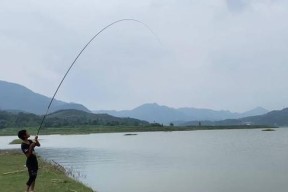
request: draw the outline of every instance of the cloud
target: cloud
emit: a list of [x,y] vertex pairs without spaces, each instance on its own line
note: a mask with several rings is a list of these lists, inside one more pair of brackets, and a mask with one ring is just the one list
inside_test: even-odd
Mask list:
[[235,12],[240,12],[245,9],[249,2],[250,1],[244,0],[226,0],[228,9]]
[[281,0],[209,0],[205,1],[187,0],[151,0],[137,1],[127,0],[119,2],[115,0],[97,1],[92,0],[82,1],[71,0],[59,1],[35,1],[5,0],[0,2],[1,14],[0,38],[1,42],[0,49],[2,55],[0,59],[1,79],[22,84],[39,93],[51,96],[68,68],[81,49],[94,34],[113,21],[124,18],[132,18],[140,20],[149,25],[161,40],[161,45],[149,30],[138,23],[126,22],[115,25],[100,35],[87,49],[79,59],[64,82],[57,96],[58,99],[82,103],[91,109],[126,109],[135,107],[146,102],[156,102],[174,107],[188,106],[241,111],[250,109],[257,106],[261,106],[271,109],[277,109],[286,106],[286,99],[288,92],[283,82],[287,81],[287,38],[288,26],[285,21],[287,17],[288,2]]

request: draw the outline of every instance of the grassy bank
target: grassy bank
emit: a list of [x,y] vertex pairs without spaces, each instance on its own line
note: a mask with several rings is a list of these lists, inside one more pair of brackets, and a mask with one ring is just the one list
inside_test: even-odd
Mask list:
[[[81,134],[100,133],[104,133],[127,132],[142,132],[165,131],[182,131],[205,130],[210,130],[233,129],[244,129],[267,128],[275,128],[270,126],[262,126],[242,125],[236,125],[232,126],[185,126],[181,127],[175,126],[80,126],[76,127],[44,128],[40,129],[40,135],[63,134],[67,135],[76,134]],[[16,136],[20,128],[6,128],[4,129],[0,129],[0,136]],[[36,134],[38,127],[24,127],[31,135]]]
[[[27,170],[24,166],[25,165],[26,157],[21,153],[14,150],[9,150],[1,151],[0,149],[0,170],[1,192],[21,192],[25,191],[26,184],[25,184],[28,179],[28,175]],[[57,166],[51,164],[44,161],[39,157],[39,165],[38,178],[37,176],[35,191],[48,192],[56,191],[63,192],[92,192],[93,190],[87,187],[81,183],[67,176],[63,170]]]

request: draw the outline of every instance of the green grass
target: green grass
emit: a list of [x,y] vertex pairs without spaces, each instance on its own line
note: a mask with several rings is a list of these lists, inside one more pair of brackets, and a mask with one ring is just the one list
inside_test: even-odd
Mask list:
[[18,131],[22,129],[26,129],[29,133],[34,134],[38,133],[37,132],[37,128],[35,127],[26,127],[24,128],[4,128],[0,129],[0,136],[16,136],[18,139],[17,133],[18,135]]
[[[21,153],[14,151],[9,150],[5,151],[0,151],[0,179],[1,183],[0,192],[24,192],[26,187],[26,182],[28,179],[28,174],[27,169],[23,166],[25,165],[26,157]],[[58,166],[53,165],[44,161],[40,158],[38,158],[40,168],[38,172],[38,176],[36,182],[35,191],[48,192],[56,191],[63,192],[92,192],[93,190],[87,187],[81,183],[67,176],[63,170],[58,168]]]

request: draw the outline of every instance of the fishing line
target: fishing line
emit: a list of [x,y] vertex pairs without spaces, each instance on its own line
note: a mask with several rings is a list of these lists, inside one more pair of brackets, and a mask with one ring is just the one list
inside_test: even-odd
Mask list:
[[39,127],[36,135],[38,135],[40,130],[41,129],[46,118],[48,114],[50,108],[58,91],[69,72],[76,62],[80,56],[92,41],[100,34],[108,28],[117,23],[126,21],[130,21],[139,23],[145,26],[156,38],[161,45],[161,43],[159,39],[156,34],[152,31],[150,27],[144,23],[138,20],[134,19],[122,19],[120,20],[114,21],[114,22],[101,29],[99,32],[94,35],[82,49],[78,54],[72,63],[63,77],[54,94],[50,101],[50,102],[48,106],[45,114],[43,117]]

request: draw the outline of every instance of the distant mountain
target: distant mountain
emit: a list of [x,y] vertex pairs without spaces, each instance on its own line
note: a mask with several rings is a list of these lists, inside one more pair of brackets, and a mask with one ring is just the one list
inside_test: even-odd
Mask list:
[[[247,117],[236,119],[228,119],[220,121],[204,121],[200,122],[202,126],[203,125],[215,125],[213,126],[222,125],[263,125],[272,126],[283,127],[288,126],[288,108],[285,108],[281,110],[277,110],[269,112],[263,115],[259,115]],[[189,121],[191,122],[187,122],[180,124],[183,126],[195,125],[199,125],[199,121]]]
[[168,107],[164,106],[160,106],[157,104],[144,104],[132,110],[114,111],[104,111],[106,110],[100,111],[93,111],[96,113],[105,113],[118,117],[130,117],[147,121],[153,123],[151,122],[164,123],[169,123],[171,119],[177,119],[182,118],[184,114],[183,113]]
[[131,110],[115,111],[108,110],[94,111],[92,112],[99,113],[106,113],[118,117],[130,117],[139,119],[147,121],[152,123],[153,122],[168,124],[172,122],[176,125],[188,121],[205,121],[203,120],[214,121],[228,119],[235,119],[245,117],[252,115],[260,115],[264,114],[268,112],[266,109],[259,107],[244,113],[233,113],[229,111],[223,111],[225,110],[218,111],[209,109],[189,108],[179,108],[177,109],[165,106],[161,106],[155,103],[145,104]]
[[[117,117],[128,117],[143,120],[152,123],[159,123],[167,125],[173,122],[175,125],[182,124],[186,122],[197,121],[217,121],[227,119],[236,119],[251,116],[261,115],[268,112],[266,109],[259,107],[244,113],[235,113],[223,110],[219,111],[209,109],[189,108],[173,108],[165,106],[161,106],[155,103],[151,103],[142,105],[131,110],[113,111],[109,110],[93,111],[96,113],[105,113]],[[20,112],[26,112],[40,115],[45,113],[50,102],[51,98],[45,96],[34,92],[27,88],[21,85],[0,80],[0,110],[10,111],[15,113]],[[63,102],[55,99],[51,105],[49,113],[51,113],[60,110],[69,109],[73,109],[90,112],[86,107],[80,104]]]
[[[0,79],[0,110],[13,111],[19,111],[37,114],[43,114],[45,113],[50,102],[51,98],[35,93],[27,88],[21,85],[13,83],[2,81]],[[52,112],[63,109],[75,109],[90,112],[87,108],[80,104],[72,103],[68,103],[58,100],[54,100],[50,108],[50,112]]]
[[249,111],[245,112],[240,115],[240,117],[246,117],[260,115],[268,113],[269,111],[265,109],[262,107],[256,107],[256,108]]
[[275,110],[265,114],[256,116],[248,117],[240,119],[243,122],[247,122],[245,123],[255,125],[259,124],[263,125],[282,126],[288,126],[288,108],[285,108],[281,110]]

